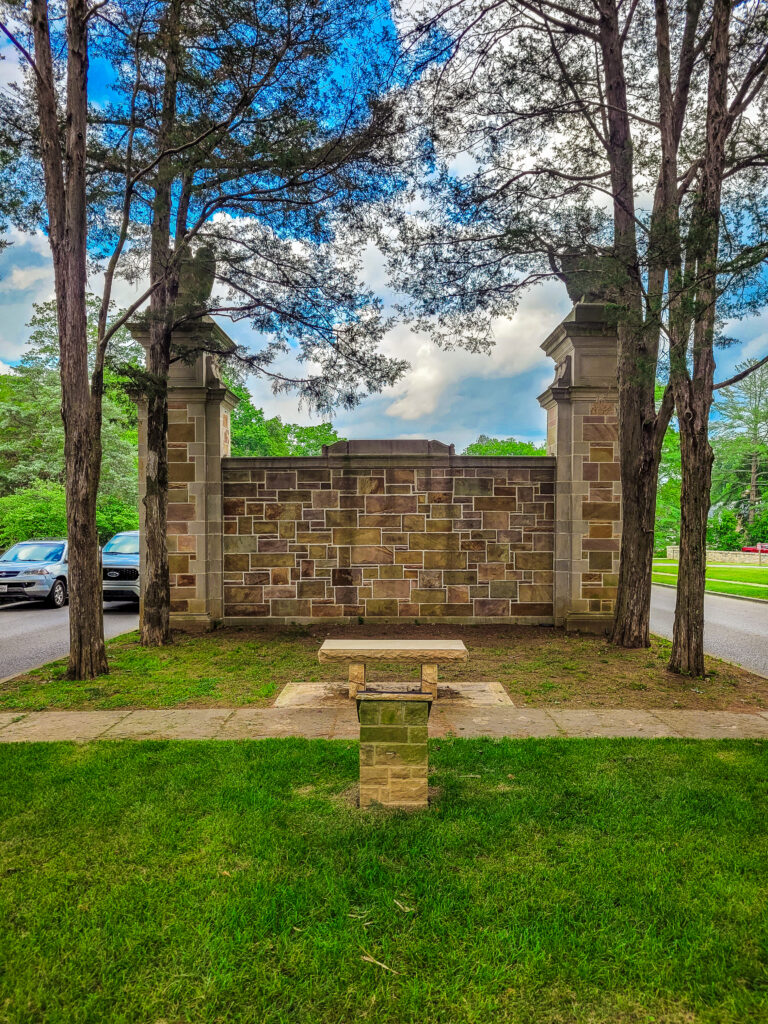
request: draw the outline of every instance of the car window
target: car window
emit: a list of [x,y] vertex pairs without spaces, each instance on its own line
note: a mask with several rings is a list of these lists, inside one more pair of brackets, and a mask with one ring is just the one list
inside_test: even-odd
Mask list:
[[137,535],[122,535],[118,534],[109,541],[103,549],[104,553],[111,554],[139,554],[139,539]]
[[60,560],[63,554],[64,544],[48,544],[36,542],[28,542],[15,545],[3,554],[0,558],[1,562],[55,562]]

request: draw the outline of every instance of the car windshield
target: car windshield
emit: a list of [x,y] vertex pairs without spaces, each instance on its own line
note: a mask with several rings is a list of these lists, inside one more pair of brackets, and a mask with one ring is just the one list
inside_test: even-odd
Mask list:
[[18,543],[0,556],[0,562],[57,562],[63,557],[64,545],[60,543],[54,544],[49,544],[37,542]]
[[115,535],[105,546],[103,550],[105,554],[139,554],[139,539],[137,535]]

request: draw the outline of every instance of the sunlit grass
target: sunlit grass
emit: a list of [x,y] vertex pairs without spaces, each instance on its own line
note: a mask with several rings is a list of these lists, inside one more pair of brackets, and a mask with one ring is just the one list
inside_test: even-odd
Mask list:
[[768,883],[768,746],[759,742],[633,741],[438,741],[430,745],[436,798],[428,813],[363,813],[351,804],[357,777],[357,747],[353,743],[278,740],[236,743],[44,744],[0,747],[0,1019],[6,1024],[37,1022],[331,1024],[350,1021],[533,1024],[755,1024],[768,1018],[766,887]]

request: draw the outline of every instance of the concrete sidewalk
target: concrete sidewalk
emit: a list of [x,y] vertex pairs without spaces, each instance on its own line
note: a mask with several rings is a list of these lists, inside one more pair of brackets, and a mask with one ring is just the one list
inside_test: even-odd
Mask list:
[[[345,706],[148,710],[82,711],[54,711],[0,714],[0,742],[57,741],[199,739],[229,740],[292,737],[357,740],[359,727],[355,707],[349,702]],[[621,709],[563,710],[526,709],[507,705],[464,705],[446,700],[435,705],[428,725],[432,739],[447,736],[502,738],[548,737],[735,738],[768,738],[768,711],[747,713],[670,710],[625,710]]]

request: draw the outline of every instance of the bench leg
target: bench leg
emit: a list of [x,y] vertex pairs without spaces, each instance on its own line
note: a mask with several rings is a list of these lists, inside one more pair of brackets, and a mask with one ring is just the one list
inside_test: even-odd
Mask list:
[[366,667],[364,663],[350,663],[349,668],[349,695],[350,699],[355,699],[358,692],[365,689],[366,683]]
[[437,698],[438,674],[438,664],[422,664],[421,671],[421,693],[430,693],[435,701]]

